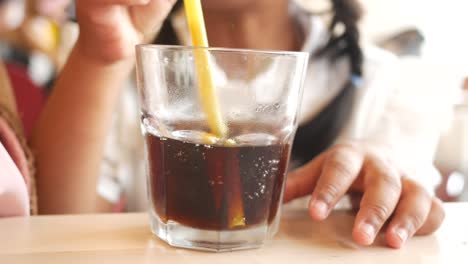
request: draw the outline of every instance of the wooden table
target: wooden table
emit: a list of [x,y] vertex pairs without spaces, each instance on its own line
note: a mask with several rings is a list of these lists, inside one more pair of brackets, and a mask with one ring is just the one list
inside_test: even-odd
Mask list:
[[147,214],[82,215],[78,216],[48,216],[4,219],[0,220],[0,263],[89,263],[110,264],[127,263],[182,263],[186,264],[203,263],[231,263],[235,264],[258,263],[289,263],[293,264],[300,263],[316,264],[325,263],[347,263],[362,264],[371,263],[386,264],[409,263],[413,264],[420,263],[428,264],[437,263],[468,263],[468,204],[446,204],[447,217],[443,227],[433,236],[413,238],[402,250],[395,250],[384,247],[381,239],[372,247],[360,247],[350,241],[350,233],[353,216],[346,212],[336,212],[325,223],[313,223],[304,211],[287,211],[284,215],[280,232],[275,239],[261,249],[228,253],[207,253],[171,248],[149,233]]

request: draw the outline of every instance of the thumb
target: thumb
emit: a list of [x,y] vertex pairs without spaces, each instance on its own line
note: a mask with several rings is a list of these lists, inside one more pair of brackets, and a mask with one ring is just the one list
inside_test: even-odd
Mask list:
[[325,158],[325,153],[323,153],[305,165],[293,171],[288,175],[285,190],[284,197],[283,201],[286,203],[296,198],[302,197],[308,195],[312,193],[320,176]]
[[172,8],[176,1],[177,0],[150,0],[148,4],[142,5],[132,6],[130,10],[130,14],[132,18],[135,27],[138,31],[142,33],[145,39],[152,37],[160,30],[162,24],[167,17]]

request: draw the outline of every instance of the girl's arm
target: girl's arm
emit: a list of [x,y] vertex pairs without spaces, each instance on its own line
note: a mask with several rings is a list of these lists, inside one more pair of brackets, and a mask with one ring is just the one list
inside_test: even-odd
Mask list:
[[124,82],[133,66],[133,56],[134,46],[156,32],[175,1],[169,0],[83,0],[77,2],[77,14],[80,27],[80,35],[76,45],[58,80],[32,137],[32,146],[36,156],[37,172],[37,181],[40,213],[78,213],[102,211],[97,204],[97,181],[103,154],[105,138],[109,131],[111,117]]

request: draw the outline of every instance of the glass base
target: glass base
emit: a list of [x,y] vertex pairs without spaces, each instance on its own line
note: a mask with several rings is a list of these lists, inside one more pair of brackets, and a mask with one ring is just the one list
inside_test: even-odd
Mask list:
[[154,234],[167,243],[172,246],[182,248],[191,249],[214,252],[221,252],[260,248],[268,237],[268,227],[266,224],[263,226],[257,226],[249,229],[230,231],[217,231],[196,229],[182,225],[176,222],[170,221],[167,223],[163,223],[158,217],[152,216],[151,219],[151,229]]

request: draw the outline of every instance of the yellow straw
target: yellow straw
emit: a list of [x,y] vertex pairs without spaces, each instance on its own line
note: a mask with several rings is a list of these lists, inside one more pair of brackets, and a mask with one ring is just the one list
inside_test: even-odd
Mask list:
[[[208,124],[212,132],[221,139],[226,140],[226,144],[233,144],[231,140],[227,140],[227,127],[223,121],[218,102],[211,72],[209,57],[209,53],[205,50],[194,50],[198,80],[199,90],[202,106],[207,118]],[[208,42],[201,4],[200,0],[184,0],[186,15],[191,33],[193,46],[200,47],[209,47]],[[226,175],[228,180],[232,181],[231,187],[233,196],[228,208],[229,214],[228,224],[230,228],[242,227],[245,226],[245,220],[242,202],[240,179],[233,178],[232,175]]]
[[[227,127],[223,121],[218,102],[211,72],[210,67],[209,55],[207,51],[199,49],[194,51],[197,71],[199,90],[202,107],[206,115],[208,124],[212,133],[222,139],[226,138],[227,132]],[[186,15],[192,38],[193,46],[200,47],[209,47],[200,0],[184,0]]]

